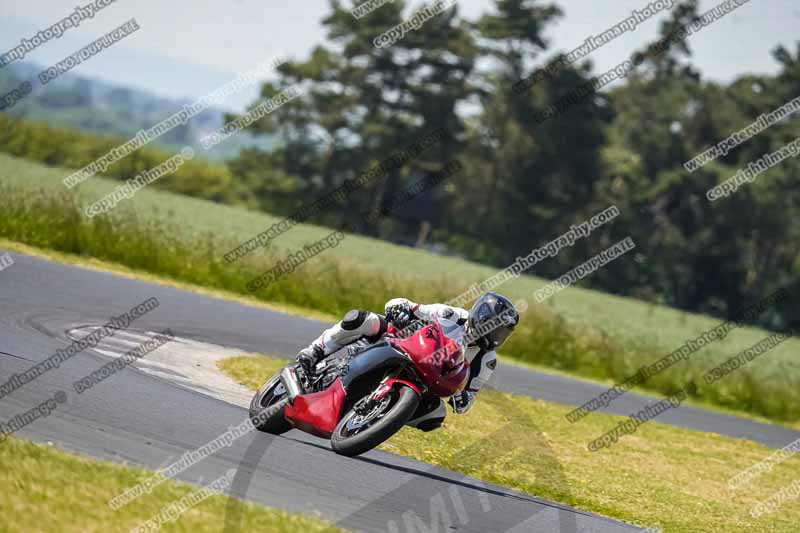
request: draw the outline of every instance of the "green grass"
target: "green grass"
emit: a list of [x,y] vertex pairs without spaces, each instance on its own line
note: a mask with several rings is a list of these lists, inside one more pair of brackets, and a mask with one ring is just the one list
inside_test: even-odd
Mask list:
[[[0,445],[0,504],[1,530],[5,532],[54,532],[126,532],[157,516],[166,507],[199,488],[172,481],[163,482],[150,493],[115,511],[106,504],[109,500],[152,474],[142,470],[87,459],[59,451],[50,447],[11,437]],[[332,531],[329,525],[317,519],[296,515],[243,502],[241,514],[242,531],[268,531],[276,533],[315,532]],[[215,533],[224,530],[227,496],[215,495],[203,501],[180,516],[178,520],[164,525],[161,531],[204,532]]]
[[[728,479],[772,454],[773,450],[754,443],[650,422],[609,449],[594,453],[587,451],[587,443],[613,427],[623,418],[604,414],[595,414],[578,424],[568,424],[564,418],[570,407],[487,390],[481,392],[473,409],[463,417],[450,413],[441,429],[428,434],[406,427],[380,447],[385,450],[596,513],[644,526],[659,526],[669,533],[717,532],[722,533],[758,531],[795,532],[800,521],[800,508],[795,500],[785,503],[776,513],[753,519],[749,513],[751,507],[800,477],[800,456],[795,456],[754,480],[749,487],[732,492],[727,486]],[[286,362],[278,359],[257,356],[233,358],[219,362],[221,370],[244,385],[256,389]]]
[[[106,216],[85,220],[79,208],[109,192],[118,182],[93,177],[74,192],[66,192],[60,180],[70,172],[0,155],[0,195],[4,200],[4,213],[0,220],[0,237],[41,248],[98,259],[188,284],[248,296],[244,285],[253,277],[269,269],[289,252],[328,235],[331,229],[310,225],[300,225],[275,240],[272,245],[228,266],[221,254],[275,223],[279,218],[147,188]],[[504,285],[500,291],[516,299],[525,297],[530,304],[520,326],[505,347],[503,356],[591,378],[621,380],[720,322],[716,319],[573,287],[538,305],[530,295],[546,281],[525,275]],[[327,316],[339,316],[352,307],[380,310],[386,300],[399,294],[421,302],[445,301],[496,272],[491,268],[350,234],[338,247],[326,251],[277,283],[273,283],[256,295],[261,301],[316,310]],[[793,339],[711,387],[700,386],[696,400],[791,423],[800,421],[800,363],[794,355],[800,351],[800,342]],[[647,390],[670,394],[693,380],[702,385],[700,376],[716,364],[764,338],[768,333],[757,328],[742,328],[644,383]]]

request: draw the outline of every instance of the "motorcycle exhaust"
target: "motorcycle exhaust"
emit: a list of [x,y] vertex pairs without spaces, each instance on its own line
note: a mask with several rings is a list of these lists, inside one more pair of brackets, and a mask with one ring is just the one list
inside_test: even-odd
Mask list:
[[280,373],[280,379],[287,392],[287,396],[289,404],[293,405],[294,399],[303,393],[303,389],[298,380],[295,369],[289,366],[282,369]]

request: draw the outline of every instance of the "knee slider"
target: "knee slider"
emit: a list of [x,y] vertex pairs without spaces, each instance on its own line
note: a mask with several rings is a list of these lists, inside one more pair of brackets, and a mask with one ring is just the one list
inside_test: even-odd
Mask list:
[[349,310],[345,315],[341,323],[342,329],[348,331],[352,331],[358,328],[363,324],[369,312],[361,310]]
[[[417,410],[412,417],[412,427],[424,432],[428,432],[437,429],[441,426],[447,415],[447,410],[444,403],[438,397],[427,400],[423,400],[420,404]],[[418,421],[420,419],[424,420]]]
[[418,424],[415,428],[423,432],[428,432],[433,431],[441,427],[445,418],[438,418],[436,419],[432,419],[424,421]]

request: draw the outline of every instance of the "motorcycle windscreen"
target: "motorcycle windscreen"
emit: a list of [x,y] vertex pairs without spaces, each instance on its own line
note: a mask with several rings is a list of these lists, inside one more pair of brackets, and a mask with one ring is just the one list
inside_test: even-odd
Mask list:
[[339,420],[346,393],[339,377],[327,389],[319,392],[297,396],[292,405],[287,405],[285,409],[285,418],[293,427],[322,438],[330,438]]

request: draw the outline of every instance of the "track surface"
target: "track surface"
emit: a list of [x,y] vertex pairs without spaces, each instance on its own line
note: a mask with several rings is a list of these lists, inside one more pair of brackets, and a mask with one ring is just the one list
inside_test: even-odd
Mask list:
[[[230,468],[242,467],[231,492],[247,499],[296,512],[319,512],[324,518],[345,527],[363,531],[404,531],[412,523],[430,528],[435,519],[448,518],[459,532],[511,531],[632,531],[636,528],[476,480],[378,450],[353,460],[332,454],[325,441],[294,431],[276,439],[264,434],[247,435],[177,477],[192,483],[210,482]],[[169,327],[177,336],[251,351],[289,355],[318,334],[324,324],[169,288],[14,254],[15,264],[0,273],[0,383],[70,344],[65,332],[89,324],[100,324],[155,295],[161,306],[135,322],[134,327],[155,332]],[[5,421],[63,390],[69,397],[56,411],[21,430],[18,434],[39,441],[51,441],[65,449],[105,459],[124,461],[154,469],[177,459],[182,453],[197,449],[247,417],[245,409],[179,386],[169,380],[131,367],[123,370],[83,394],[76,394],[71,384],[108,362],[109,358],[89,349],[0,400],[0,421]],[[658,421],[755,440],[775,447],[785,445],[800,433],[694,409],[680,408],[662,415]],[[572,405],[580,405],[600,389],[588,383],[500,366],[497,375],[498,388]],[[624,415],[641,407],[644,398],[630,393],[611,406]]]

